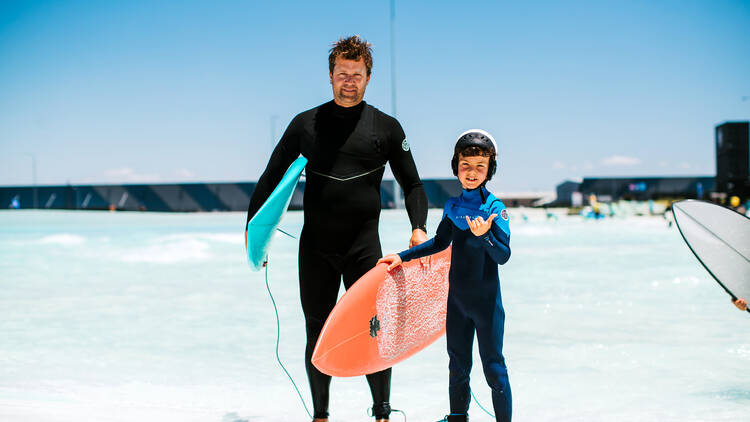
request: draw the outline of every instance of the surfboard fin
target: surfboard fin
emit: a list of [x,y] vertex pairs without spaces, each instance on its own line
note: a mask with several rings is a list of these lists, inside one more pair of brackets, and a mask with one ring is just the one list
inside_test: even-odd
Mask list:
[[376,337],[378,332],[381,328],[380,326],[380,322],[377,317],[377,315],[376,315],[371,318],[369,325],[370,325],[370,336],[374,338],[375,337]]

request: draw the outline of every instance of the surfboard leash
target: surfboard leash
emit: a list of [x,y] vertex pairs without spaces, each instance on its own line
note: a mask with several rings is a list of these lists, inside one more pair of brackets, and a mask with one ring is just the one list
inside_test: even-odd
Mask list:
[[473,390],[471,390],[471,395],[473,399],[480,408],[482,410],[488,415],[493,418],[495,418],[495,415],[491,413],[481,405],[481,404],[474,394]]
[[265,269],[265,279],[267,291],[272,302],[276,318],[277,326],[276,346],[275,351],[277,361],[291,382],[298,395],[301,402],[306,412],[311,420],[314,419],[307,406],[303,398],[297,385],[290,374],[285,367],[280,358],[279,352],[280,336],[280,321],[277,307],[273,296],[270,289],[268,275],[268,265],[266,262]]
[[[404,422],[408,421],[407,420],[406,414],[404,411],[397,409],[390,408],[392,413],[394,412],[401,413],[404,419]],[[372,407],[371,407],[367,409],[366,413],[368,416],[369,417],[374,417],[374,413],[372,411]]]
[[[473,399],[480,408],[483,411],[489,416],[492,418],[495,418],[495,415],[491,413],[484,407],[482,405],[474,394],[473,390],[472,392],[471,390],[471,395]],[[404,422],[407,422],[407,417],[405,412],[401,410],[397,409],[391,409],[391,412],[394,412],[401,413],[404,419]],[[372,412],[372,408],[368,408],[367,410],[367,414],[369,417],[373,417],[374,415]]]
[[294,235],[290,234],[283,230],[279,228],[276,228],[276,230],[284,234],[293,239],[297,239]]

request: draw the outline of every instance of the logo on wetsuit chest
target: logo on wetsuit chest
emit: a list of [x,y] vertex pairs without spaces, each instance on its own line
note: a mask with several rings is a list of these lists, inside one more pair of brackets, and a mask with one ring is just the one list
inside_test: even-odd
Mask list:
[[456,215],[455,217],[456,221],[461,221],[465,222],[467,216],[470,220],[475,221],[478,217],[482,217],[485,221],[489,216],[490,215],[484,212],[473,212],[475,213],[460,215]]
[[370,332],[370,336],[374,338],[375,337],[377,336],[377,332],[381,329],[379,320],[378,319],[376,314],[375,316],[373,316],[369,322]]

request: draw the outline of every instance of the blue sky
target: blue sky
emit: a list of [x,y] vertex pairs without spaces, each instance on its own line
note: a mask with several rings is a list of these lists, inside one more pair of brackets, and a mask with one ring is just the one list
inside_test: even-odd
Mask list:
[[[268,159],[273,132],[278,138],[294,115],[331,99],[327,62],[329,45],[340,36],[359,34],[374,44],[374,70],[365,100],[391,114],[389,2],[221,1],[6,1],[0,2],[0,186],[32,183],[31,154],[35,157],[39,184],[208,182],[257,180]],[[501,149],[499,177],[492,187],[500,191],[549,191],[565,179],[588,176],[714,175],[714,125],[750,118],[750,85],[750,1],[453,2],[431,1],[396,1],[397,116],[404,127],[422,177],[449,177],[449,158],[457,135],[467,128],[481,127],[496,135]]]

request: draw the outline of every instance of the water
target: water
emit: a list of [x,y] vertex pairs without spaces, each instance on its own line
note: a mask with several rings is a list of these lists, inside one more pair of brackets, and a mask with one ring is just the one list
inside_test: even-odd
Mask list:
[[[251,273],[243,255],[243,213],[196,214],[0,211],[0,421],[305,421],[307,417],[291,384],[274,360],[276,323],[262,273]],[[750,347],[748,314],[737,311],[683,243],[677,231],[655,216],[588,222],[574,216],[548,222],[533,211],[526,211],[530,221],[512,220],[513,257],[500,271],[507,317],[505,349],[513,391],[515,421],[746,421],[750,412]],[[447,361],[444,338],[394,369],[391,405],[406,411],[409,421],[433,421],[447,413]],[[278,234],[272,247],[269,277],[281,318],[281,357],[310,404],[303,364],[304,328],[297,289],[296,240]],[[366,421],[370,398],[364,377],[332,381],[331,421]],[[408,241],[408,219],[403,211],[384,211],[380,234],[385,252],[402,250]],[[477,359],[471,383],[480,401],[490,408],[492,403]],[[289,233],[299,233],[303,215],[292,211],[281,225]],[[472,421],[492,420],[472,404]],[[432,210],[428,226],[434,231],[441,211]]]

